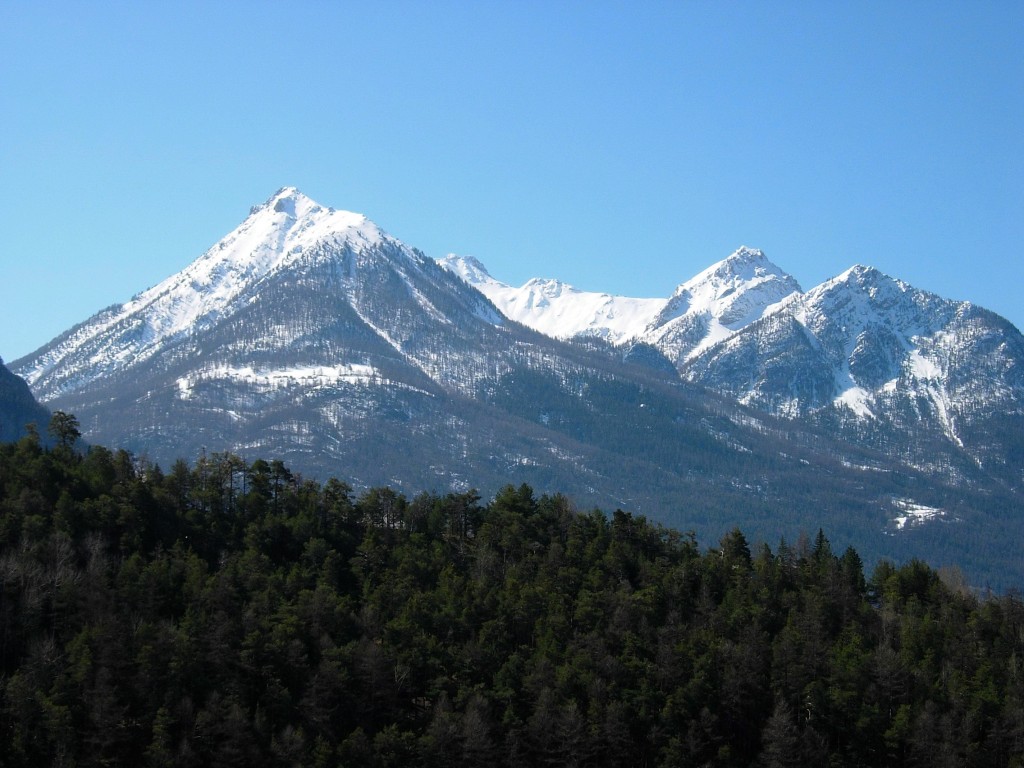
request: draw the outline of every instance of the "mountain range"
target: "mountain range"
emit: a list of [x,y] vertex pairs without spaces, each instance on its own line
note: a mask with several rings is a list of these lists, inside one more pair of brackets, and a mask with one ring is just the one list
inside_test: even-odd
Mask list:
[[1006,320],[971,303],[946,300],[860,264],[808,291],[759,251],[744,247],[680,285],[669,299],[639,299],[583,292],[558,281],[533,279],[517,290],[492,279],[478,260],[448,255],[441,263],[484,292],[503,313],[540,331],[562,338],[597,337],[629,350],[639,343],[653,346],[671,362],[682,379],[702,385],[761,411],[819,426],[843,439],[882,451],[902,461],[955,482],[970,482],[978,470],[1018,491],[1024,488],[1024,465],[1020,464],[1016,435],[1024,435],[1024,337]]
[[1022,340],[1014,326],[983,309],[933,296],[861,266],[806,292],[759,251],[743,248],[684,283],[667,299],[640,299],[578,291],[554,280],[532,280],[519,289],[499,283],[476,259],[452,256],[438,262],[383,231],[364,216],[322,206],[288,186],[252,210],[242,224],[179,273],[126,302],[101,311],[10,366],[47,407],[75,413],[89,442],[128,448],[144,460],[165,464],[202,455],[281,458],[300,473],[320,478],[336,476],[362,488],[388,484],[408,491],[474,487],[489,495],[506,483],[528,483],[543,492],[565,492],[580,505],[638,512],[712,540],[735,525],[770,542],[826,526],[834,540],[849,541],[868,557],[924,557],[935,563],[960,563],[977,583],[1024,583],[1024,569],[1013,545],[1022,532]]

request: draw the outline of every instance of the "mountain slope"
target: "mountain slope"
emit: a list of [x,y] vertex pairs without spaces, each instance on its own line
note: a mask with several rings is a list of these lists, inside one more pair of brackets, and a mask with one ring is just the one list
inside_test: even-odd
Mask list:
[[[188,340],[240,315],[252,303],[265,300],[261,288],[299,269],[327,271],[343,288],[367,338],[360,343],[387,349],[402,358],[402,339],[389,337],[386,327],[394,318],[379,326],[373,323],[380,311],[372,290],[361,293],[362,287],[351,279],[356,269],[371,269],[375,261],[387,261],[398,269],[374,287],[407,290],[415,294],[419,311],[438,315],[427,294],[414,285],[410,274],[444,282],[446,277],[429,260],[385,234],[361,215],[322,207],[293,188],[284,188],[252,211],[244,223],[181,272],[142,293],[123,306],[109,308],[55,340],[31,357],[18,363],[20,371],[41,397],[48,398],[79,391],[98,379],[124,371],[179,343],[189,344]],[[320,320],[293,316],[283,307],[272,311],[277,323],[262,330],[273,339],[273,345],[286,347],[301,340]],[[477,312],[492,322],[499,316],[484,301],[477,300],[472,307],[461,307],[463,314]]]
[[912,287],[871,268],[857,266],[802,295],[795,295],[732,337],[698,355],[681,368],[681,375],[760,409],[828,426],[846,437],[903,457],[920,468],[949,474],[952,479],[962,480],[975,470],[994,473],[1020,488],[1024,474],[1006,458],[1016,453],[1020,441],[997,438],[995,421],[1018,424],[1024,411],[1024,338],[1012,325],[992,313],[965,302],[950,301]]
[[[474,482],[494,482],[510,468],[542,477],[552,463],[571,475],[600,451],[488,403],[517,400],[523,382],[555,392],[583,392],[590,384],[627,375],[624,368],[605,370],[612,362],[602,353],[563,346],[508,321],[478,291],[358,215],[323,208],[289,187],[254,209],[244,223],[187,268],[122,306],[105,310],[16,364],[42,398],[76,414],[93,440],[130,447],[162,461],[223,448],[281,455],[306,472],[347,475],[362,483],[404,482],[408,485],[471,482],[471,467],[481,473]],[[404,428],[413,423],[423,445],[411,445]],[[397,457],[405,477],[391,474]]]
[[801,290],[796,280],[771,263],[761,251],[742,247],[732,254],[680,285],[669,299],[648,299],[582,291],[557,280],[533,278],[518,289],[494,279],[476,258],[452,255],[440,260],[441,265],[458,275],[486,295],[505,316],[555,338],[596,337],[614,344],[623,344],[638,340],[656,347],[677,366],[762,316],[768,307]]

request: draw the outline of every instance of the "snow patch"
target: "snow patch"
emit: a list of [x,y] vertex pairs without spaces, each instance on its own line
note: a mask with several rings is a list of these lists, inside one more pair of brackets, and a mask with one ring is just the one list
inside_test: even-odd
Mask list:
[[941,378],[941,370],[936,363],[923,355],[919,349],[910,350],[907,360],[907,365],[909,370],[913,377],[921,381],[935,380]]
[[848,408],[858,417],[864,419],[874,419],[875,415],[870,408],[871,396],[869,392],[861,387],[854,386],[847,389],[834,399],[834,403],[839,406],[844,406]]
[[893,518],[897,530],[901,530],[945,517],[947,513],[942,509],[919,504],[910,499],[893,499],[893,506],[902,513]]
[[201,382],[218,380],[244,384],[258,390],[265,391],[301,386],[311,388],[344,384],[352,385],[356,384],[365,385],[382,382],[380,372],[372,366],[355,364],[332,366],[311,366],[274,369],[257,369],[250,366],[242,367],[218,367],[201,370],[176,380],[179,397],[185,400],[189,399],[195,386]]

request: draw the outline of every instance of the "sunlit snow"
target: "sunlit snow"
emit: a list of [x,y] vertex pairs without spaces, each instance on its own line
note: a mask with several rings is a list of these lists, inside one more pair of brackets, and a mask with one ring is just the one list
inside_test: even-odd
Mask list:
[[438,262],[485,294],[506,317],[552,337],[565,339],[580,335],[596,336],[614,343],[624,342],[639,335],[664,307],[667,299],[633,298],[583,291],[557,280],[535,278],[517,288],[494,279],[476,258],[450,255]]
[[276,369],[258,369],[251,367],[237,367],[221,366],[205,369],[176,380],[180,398],[188,400],[195,386],[202,381],[221,380],[242,383],[258,390],[271,390],[300,385],[306,388],[344,384],[370,384],[380,380],[380,373],[373,366],[350,364],[352,365],[295,367]]
[[[97,343],[88,362],[92,371],[80,370],[79,375],[85,381],[144,359],[166,342],[219,319],[240,293],[324,243],[359,250],[391,239],[361,214],[324,208],[293,187],[284,187],[261,206],[254,207],[243,223],[183,270],[124,304],[99,315],[81,326],[21,373],[32,384],[88,342],[117,337],[117,344]],[[71,387],[83,382],[68,382]]]
[[919,525],[945,516],[946,512],[939,508],[919,504],[909,499],[893,499],[893,505],[902,513],[892,519],[898,529],[901,530],[909,526]]
[[874,414],[869,407],[871,397],[869,392],[863,388],[858,386],[853,386],[841,393],[834,401],[838,405],[842,405],[850,409],[857,416],[863,418],[874,418]]
[[[799,290],[797,282],[765,258],[761,251],[742,247],[727,258],[713,265],[679,286],[670,298],[635,298],[580,290],[558,280],[534,278],[517,288],[494,279],[480,261],[472,257],[450,255],[439,262],[485,294],[507,317],[552,337],[595,336],[618,345],[636,338],[654,344],[674,360],[685,360],[726,339]],[[702,324],[697,338],[693,338],[694,323]]]

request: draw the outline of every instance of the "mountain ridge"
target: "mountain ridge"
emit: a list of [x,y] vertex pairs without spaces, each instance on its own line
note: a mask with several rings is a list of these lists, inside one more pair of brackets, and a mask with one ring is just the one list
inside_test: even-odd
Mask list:
[[[984,453],[991,468],[996,453],[975,437],[965,441],[962,426],[969,432],[984,404],[1012,420],[1024,415],[1024,338],[1009,321],[968,302],[953,301],[918,289],[871,266],[858,264],[806,291],[760,251],[745,246],[681,284],[646,328],[630,337],[604,337],[614,345],[647,344],[671,362],[684,380],[702,384],[743,404],[790,419],[802,419],[828,428],[842,439],[898,452],[919,467],[963,478],[963,463],[979,464]],[[1024,487],[1024,475],[997,458],[1001,480]],[[547,328],[542,308],[532,317],[519,318],[539,330]],[[923,431],[951,444],[939,446],[928,441],[917,447],[916,433]],[[480,287],[503,309],[502,296],[489,284]],[[880,438],[878,423],[884,423],[891,434]],[[586,327],[574,331],[577,337],[591,335]],[[942,458],[935,462],[926,454],[935,450]]]

